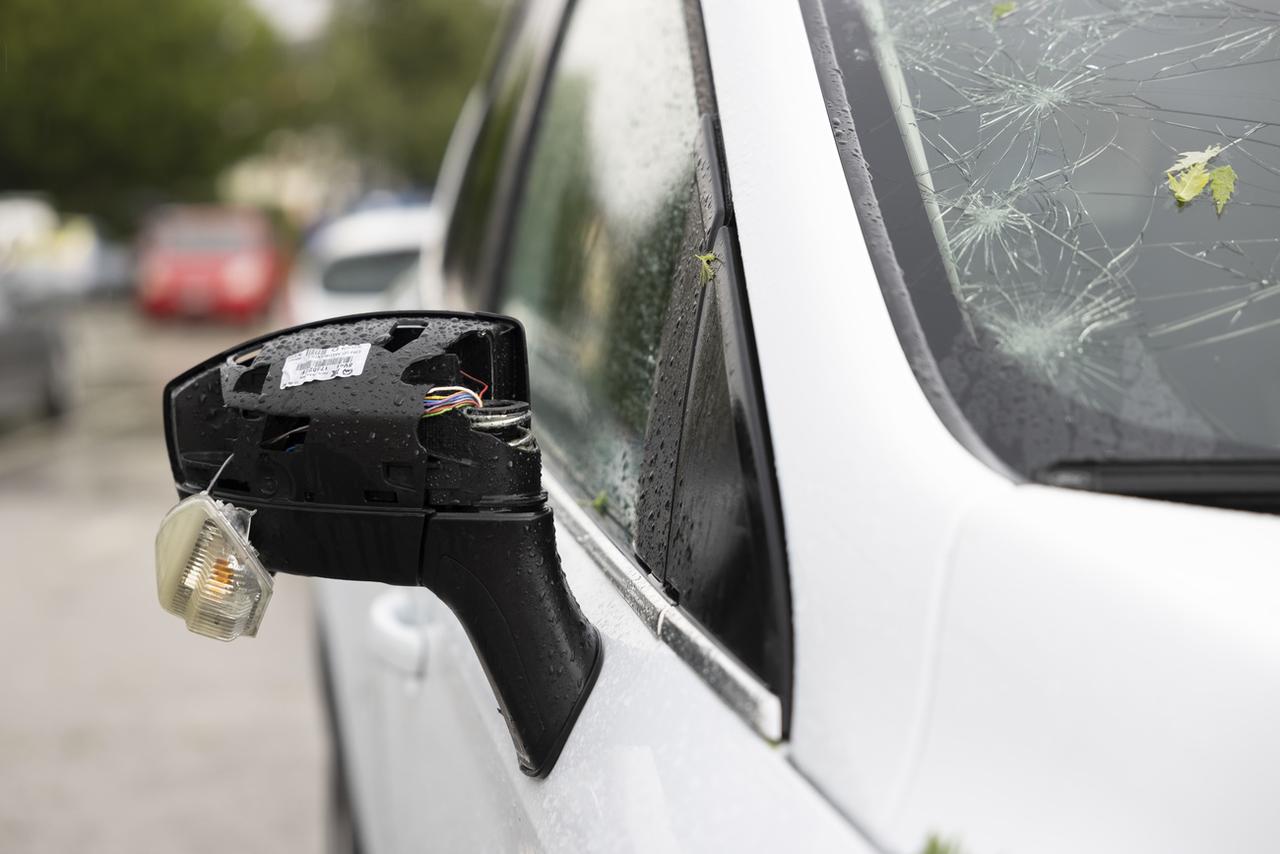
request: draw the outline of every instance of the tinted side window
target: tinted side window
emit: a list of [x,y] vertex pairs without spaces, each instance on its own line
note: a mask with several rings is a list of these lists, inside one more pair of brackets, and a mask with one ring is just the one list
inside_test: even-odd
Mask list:
[[[534,144],[504,278],[502,310],[526,323],[534,400],[544,448],[626,541],[636,533],[641,462],[663,331],[678,265],[691,261],[690,223],[700,220],[693,191],[693,154],[698,118],[689,47],[680,0],[641,5],[621,0],[582,0],[572,15]],[[677,399],[681,399],[686,376],[678,377]]]

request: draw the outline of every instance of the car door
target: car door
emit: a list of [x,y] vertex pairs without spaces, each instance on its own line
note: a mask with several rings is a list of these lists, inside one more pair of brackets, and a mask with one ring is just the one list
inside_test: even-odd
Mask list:
[[[552,66],[525,139],[478,138],[467,171],[486,180],[463,180],[445,252],[447,278],[460,282],[467,308],[495,308],[521,319],[528,335],[535,430],[545,458],[544,482],[556,512],[559,553],[572,592],[604,638],[604,662],[597,684],[552,774],[540,781],[521,774],[489,684],[458,621],[426,590],[390,590],[369,604],[363,639],[382,664],[361,669],[364,726],[376,729],[383,761],[366,788],[364,815],[378,817],[364,835],[373,850],[650,850],[783,847],[801,830],[817,845],[858,847],[851,829],[787,762],[784,743],[790,702],[790,616],[781,525],[728,198],[719,164],[714,108],[697,5],[670,0],[640,8],[618,0],[579,0],[564,17]],[[331,621],[328,643],[345,647],[363,631],[355,619],[341,630]]]

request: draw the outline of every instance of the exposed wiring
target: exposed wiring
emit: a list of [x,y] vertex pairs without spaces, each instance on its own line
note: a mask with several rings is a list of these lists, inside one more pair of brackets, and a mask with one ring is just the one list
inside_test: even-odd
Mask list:
[[223,472],[234,456],[234,452],[226,457],[206,486],[203,492],[209,494],[212,489]]
[[481,399],[489,389],[490,387],[488,383],[486,383],[478,378],[473,376],[466,372],[460,370],[460,374],[465,377],[482,386],[482,387],[478,395]]
[[483,403],[479,394],[468,388],[461,386],[438,386],[428,390],[424,398],[424,407],[423,418],[434,416],[459,409],[471,407],[483,407]]
[[291,435],[307,430],[310,424],[305,424],[289,430],[265,441],[264,444],[271,445]]

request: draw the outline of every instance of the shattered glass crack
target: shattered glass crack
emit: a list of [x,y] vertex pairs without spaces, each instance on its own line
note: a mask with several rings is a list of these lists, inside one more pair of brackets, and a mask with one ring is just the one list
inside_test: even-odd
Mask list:
[[[1280,299],[1280,132],[1280,12],[1232,2],[1112,0],[1022,0],[1002,16],[987,2],[952,0],[882,3],[871,0],[830,0],[826,6],[852,9],[870,32],[869,43],[886,90],[971,340],[1075,404],[1109,417],[1111,426],[1076,416],[1049,437],[1022,437],[1031,466],[1080,453],[1093,457],[1247,455],[1280,447]],[[991,361],[931,342],[968,415],[997,432],[1040,430],[1046,411],[1011,411],[1007,393],[980,391],[993,381]],[[1178,160],[1186,153],[1205,155],[1199,165]]]

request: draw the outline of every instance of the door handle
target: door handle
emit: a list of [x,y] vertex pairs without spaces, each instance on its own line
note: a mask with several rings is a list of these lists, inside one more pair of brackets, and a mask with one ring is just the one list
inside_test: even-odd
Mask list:
[[425,676],[429,646],[424,623],[416,617],[418,607],[405,590],[393,590],[379,596],[370,607],[370,625],[369,638],[372,651],[379,660],[397,672],[410,677],[421,678]]

